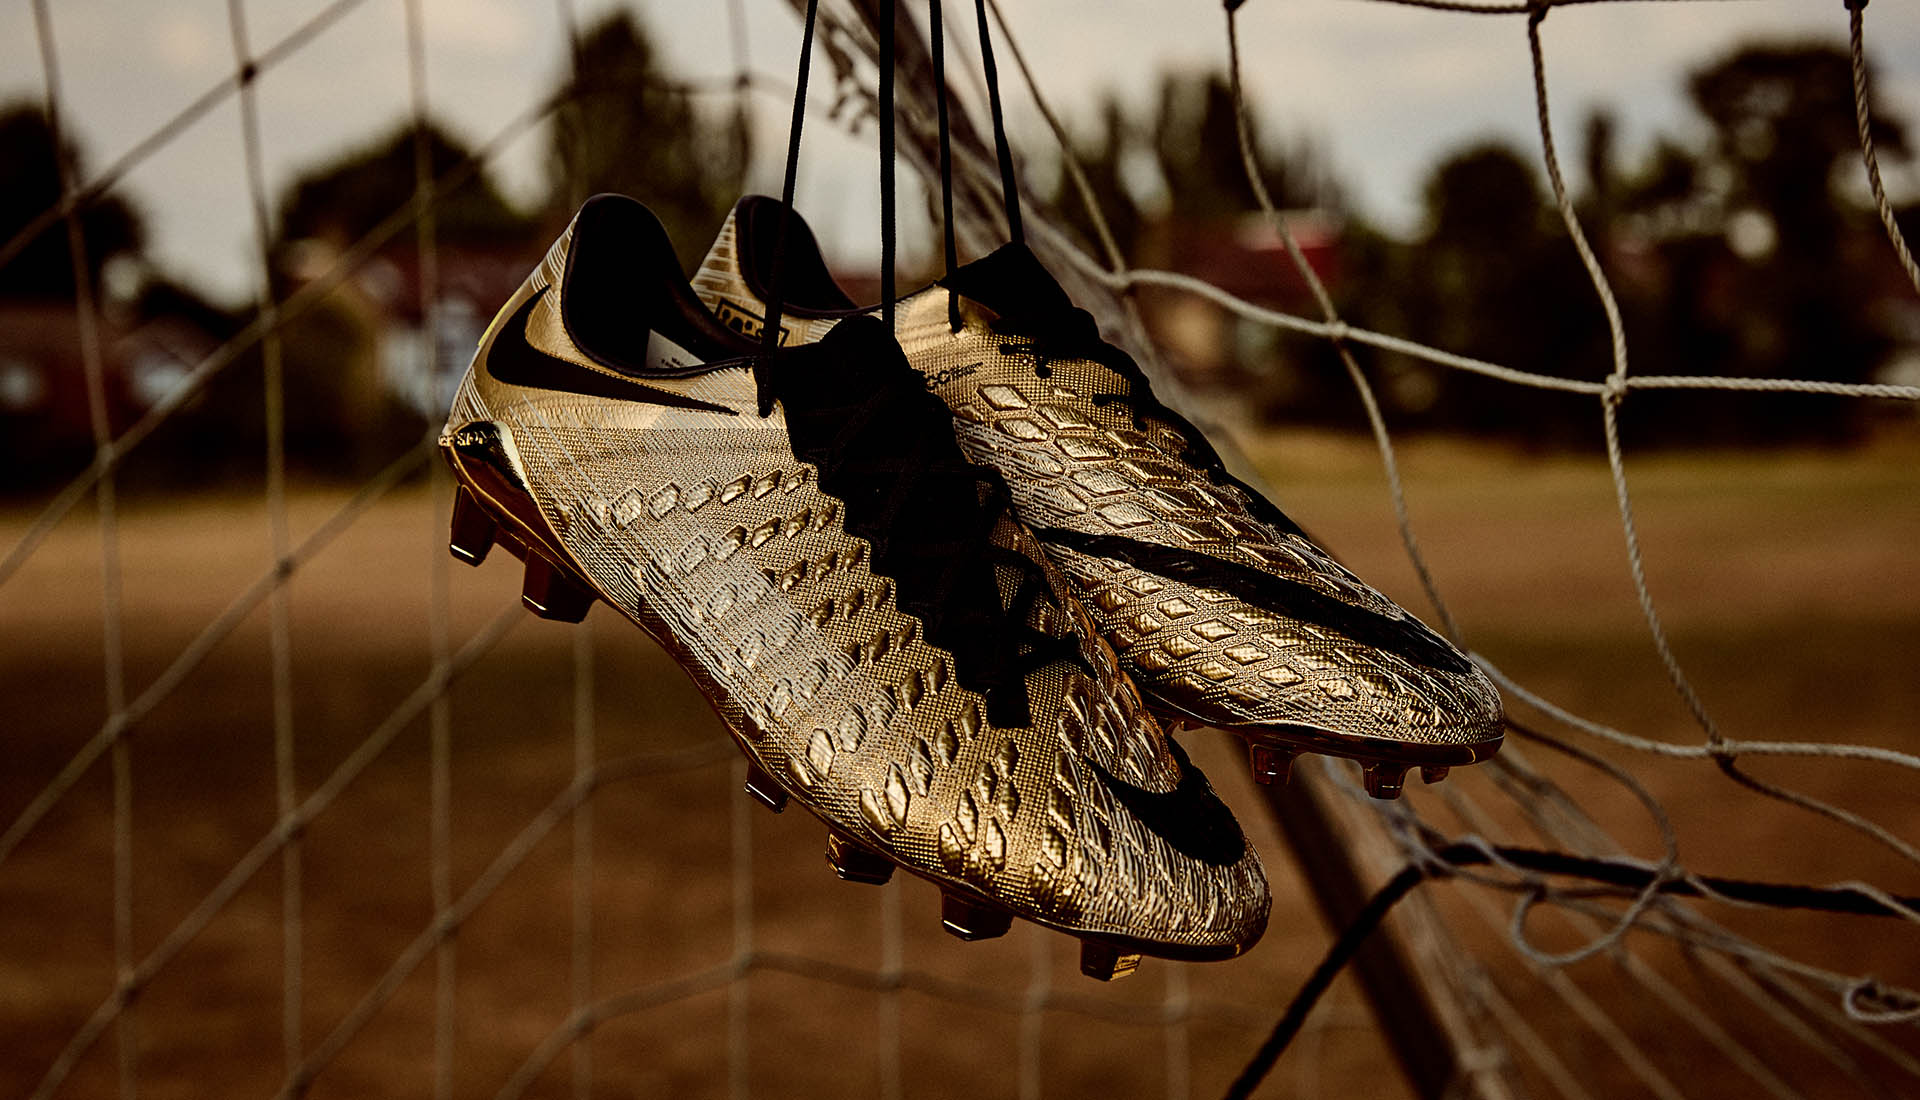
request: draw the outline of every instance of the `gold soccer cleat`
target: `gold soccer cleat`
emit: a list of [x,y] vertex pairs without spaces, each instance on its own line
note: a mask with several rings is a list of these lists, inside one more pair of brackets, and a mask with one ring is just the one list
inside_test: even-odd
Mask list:
[[[1294,754],[1305,751],[1353,758],[1363,763],[1366,789],[1377,798],[1397,798],[1409,766],[1430,782],[1497,753],[1503,732],[1500,697],[1488,678],[1455,647],[1336,562],[1275,506],[1229,473],[1196,428],[1157,400],[1139,366],[1109,343],[1024,245],[1010,244],[898,302],[900,344],[929,389],[948,404],[966,457],[1002,472],[1019,517],[1038,537],[1162,719],[1225,728],[1249,741],[1256,780],[1284,783]],[[730,329],[758,336],[765,280],[782,204],[756,196],[738,204],[692,282],[698,295]],[[818,339],[842,318],[862,313],[833,282],[804,223],[791,213],[782,342],[791,346]]]
[[1271,901],[1260,862],[1230,813],[1162,731],[1031,534],[1011,517],[1000,477],[963,459],[948,417],[877,321],[857,317],[768,362],[742,356],[740,342],[692,295],[658,221],[631,199],[593,198],[491,325],[457,394],[441,445],[461,487],[452,525],[452,553],[476,565],[496,543],[525,562],[525,604],[541,616],[577,622],[595,599],[609,604],[660,641],[697,683],[751,763],[748,793],[778,811],[790,797],[828,824],[828,859],[842,879],[879,884],[899,865],[941,886],[945,927],[965,939],[1000,935],[1016,915],[1082,938],[1089,973],[1118,977],[1141,954],[1216,960],[1244,952],[1263,931]]

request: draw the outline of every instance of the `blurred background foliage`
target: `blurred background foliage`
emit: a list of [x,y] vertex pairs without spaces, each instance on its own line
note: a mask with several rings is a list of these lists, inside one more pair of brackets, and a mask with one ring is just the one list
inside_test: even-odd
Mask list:
[[[1747,44],[1688,73],[1686,86],[1707,140],[1660,137],[1637,159],[1621,156],[1611,115],[1596,109],[1567,159],[1582,220],[1620,295],[1635,373],[1810,378],[1843,382],[1920,381],[1920,311],[1867,201],[1854,124],[1849,57],[1837,43]],[[461,177],[433,206],[439,296],[425,310],[415,233],[405,227],[278,335],[287,386],[289,460],[300,473],[357,479],[406,447],[439,415],[486,322],[585,195],[613,190],[642,197],[661,217],[687,265],[696,262],[743,184],[752,142],[740,108],[708,109],[675,85],[641,23],[619,12],[584,30],[556,98],[544,197],[517,207],[482,167]],[[1315,141],[1277,136],[1253,119],[1263,174],[1277,204],[1351,323],[1518,368],[1580,379],[1602,379],[1612,366],[1606,322],[1537,167],[1538,151],[1489,140],[1448,154],[1426,174],[1422,227],[1401,237],[1368,224]],[[1221,73],[1167,73],[1143,112],[1110,95],[1081,119],[1075,150],[1130,265],[1185,270],[1259,303],[1313,317],[1319,310],[1255,207],[1240,161],[1231,93]],[[55,221],[0,269],[0,492],[33,492],[71,476],[90,459],[92,440],[65,223]],[[214,304],[146,258],[138,201],[109,196],[84,211],[85,277],[102,304],[106,416],[117,435],[254,317],[255,303]],[[277,302],[332,274],[353,244],[412,205],[419,155],[438,178],[457,173],[476,150],[431,122],[422,133],[407,123],[308,168],[270,199],[271,293]],[[1184,381],[1271,423],[1358,425],[1353,390],[1327,342],[1278,334],[1184,295],[1141,290],[1142,314]],[[1357,346],[1396,430],[1482,434],[1541,449],[1594,447],[1596,424],[1586,403]],[[1740,446],[1856,440],[1894,411],[1870,403],[1676,392],[1637,394],[1623,427],[1633,445]],[[263,377],[257,347],[170,420],[127,471],[131,479],[191,483],[258,475]],[[58,152],[39,103],[0,107],[0,238],[10,238],[59,201],[59,155],[81,168],[85,141]],[[1044,142],[1026,149],[1031,172],[1068,226],[1094,244],[1092,221]],[[1876,103],[1876,138],[1887,163],[1910,157],[1906,122]]]
[[[1842,382],[1913,381],[1920,373],[1920,311],[1869,204],[1855,126],[1849,54],[1837,43],[1758,43],[1740,47],[1687,75],[1689,97],[1711,136],[1699,148],[1663,135],[1639,163],[1622,163],[1610,114],[1593,112],[1569,183],[1586,230],[1621,298],[1634,373],[1807,378]],[[1603,379],[1613,363],[1605,316],[1551,199],[1537,151],[1491,140],[1452,152],[1429,170],[1423,187],[1424,227],[1409,240],[1382,233],[1349,205],[1323,154],[1310,142],[1259,143],[1267,186],[1349,322],[1497,363],[1562,377]],[[1151,115],[1134,118],[1111,96],[1075,150],[1131,264],[1192,271],[1260,303],[1315,318],[1320,312],[1271,233],[1260,228],[1234,136],[1233,104],[1220,74],[1167,75]],[[1325,341],[1279,335],[1185,298],[1142,291],[1142,307],[1190,382],[1232,384],[1270,420],[1356,425],[1355,395]],[[1357,346],[1358,357],[1380,382],[1394,427],[1492,435],[1539,447],[1592,447],[1597,425],[1586,403]],[[1755,445],[1854,440],[1888,410],[1860,402],[1653,393],[1638,395],[1624,428],[1642,445]],[[1906,123],[1875,102],[1875,138],[1884,164],[1909,158]],[[1097,238],[1063,172],[1051,197],[1091,247]],[[1920,225],[1920,210],[1900,211],[1902,225]]]
[[[340,273],[339,264],[355,243],[410,211],[421,152],[434,178],[452,182],[431,208],[439,295],[424,309],[416,233],[403,223],[372,256],[277,333],[286,387],[287,458],[296,474],[349,480],[361,478],[411,445],[440,416],[486,322],[538,259],[583,197],[602,190],[645,196],[689,263],[696,262],[740,190],[748,149],[746,122],[739,114],[702,112],[672,83],[644,29],[629,12],[615,12],[582,31],[571,79],[550,90],[557,103],[545,197],[524,210],[509,200],[485,168],[463,171],[477,151],[441,125],[404,123],[360,146],[312,164],[270,199],[270,289],[276,303]],[[55,221],[0,269],[0,493],[32,492],[66,480],[91,460],[92,439],[65,222]],[[107,417],[112,433],[124,431],[198,363],[255,320],[257,303],[216,304],[157,268],[143,252],[138,208],[111,196],[85,212],[88,278],[102,306],[102,351]],[[200,484],[258,475],[264,450],[262,346],[220,374],[146,444],[122,476],[133,483]],[[60,175],[48,122],[38,102],[0,106],[0,240],[11,238],[60,200]],[[82,149],[66,151],[82,179]]]

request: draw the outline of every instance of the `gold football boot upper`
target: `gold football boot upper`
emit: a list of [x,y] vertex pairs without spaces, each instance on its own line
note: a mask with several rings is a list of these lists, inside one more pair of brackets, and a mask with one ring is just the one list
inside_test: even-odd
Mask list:
[[[1229,474],[1196,428],[1155,399],[1138,365],[1109,343],[1024,246],[1006,246],[899,302],[899,339],[911,363],[951,409],[965,454],[1005,475],[1019,517],[1040,539],[1154,708],[1166,716],[1235,731],[1251,741],[1257,778],[1283,780],[1295,751],[1323,752],[1362,760],[1370,793],[1397,796],[1407,767],[1419,764],[1429,781],[1495,753],[1503,737],[1500,697],[1485,675],[1451,644],[1340,565],[1264,497]],[[776,233],[778,202],[751,198],[738,205],[693,281],[697,293],[734,330],[758,334],[765,255]],[[785,259],[793,264],[783,344],[819,339],[839,318],[858,311],[827,275],[811,237],[794,214]]]
[[966,938],[997,935],[1016,914],[1082,937],[1084,968],[1100,977],[1128,971],[1140,953],[1199,959],[1234,956],[1259,938],[1271,903],[1261,865],[1232,817],[1161,729],[1029,532],[1010,517],[998,475],[963,460],[947,417],[875,319],[850,319],[806,347],[782,352],[765,372],[772,412],[763,417],[753,362],[688,289],[656,220],[631,199],[594,198],[490,326],[456,397],[441,445],[460,482],[453,551],[476,563],[496,541],[526,561],[526,603],[539,614],[576,621],[599,598],[655,636],[698,683],[754,767],[749,789],[777,809],[791,795],[829,825],[829,857],[844,878],[884,882],[895,863],[942,885],[947,928]]

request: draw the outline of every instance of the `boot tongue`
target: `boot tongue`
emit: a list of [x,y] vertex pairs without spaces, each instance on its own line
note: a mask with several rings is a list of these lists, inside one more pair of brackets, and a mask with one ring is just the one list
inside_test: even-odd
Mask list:
[[841,320],[821,340],[788,353],[797,366],[782,373],[779,395],[786,404],[804,407],[822,404],[834,407],[876,392],[898,390],[910,395],[902,407],[902,415],[918,420],[921,425],[949,426],[950,417],[938,399],[917,400],[928,393],[922,375],[911,367],[899,345],[877,317],[862,315]]
[[708,309],[717,309],[722,298],[729,293],[736,293],[743,282],[737,252],[739,204],[729,213],[715,240],[697,268],[691,282],[696,294]]
[[954,653],[956,676],[963,685],[987,696],[990,722],[1006,726],[1031,724],[1020,650],[1028,624],[1009,615],[989,536],[1005,520],[1005,490],[984,488],[989,472],[967,463],[954,435],[951,412],[932,394],[880,319],[864,315],[841,320],[822,340],[782,353],[771,382],[785,408],[793,455],[818,467],[820,489],[845,503],[844,528],[870,543],[874,573],[894,579],[898,607],[920,618],[925,639]]
[[1003,317],[1015,321],[1044,318],[1070,312],[1075,308],[1069,296],[1024,243],[1009,243],[986,256],[956,270],[940,281],[940,285],[986,306]]

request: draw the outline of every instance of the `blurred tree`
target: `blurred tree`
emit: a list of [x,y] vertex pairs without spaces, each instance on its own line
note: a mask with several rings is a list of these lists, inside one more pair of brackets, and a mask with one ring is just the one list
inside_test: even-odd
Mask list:
[[[1085,173],[1120,248],[1130,261],[1139,261],[1148,231],[1237,218],[1256,207],[1242,160],[1230,86],[1224,74],[1217,72],[1171,72],[1163,75],[1151,118],[1132,117],[1117,96],[1107,92],[1099,106],[1099,122],[1090,139],[1076,140],[1074,154]],[[1341,207],[1341,195],[1315,146],[1300,140],[1276,149],[1265,137],[1257,114],[1250,113],[1249,121],[1261,174],[1277,207],[1288,209]],[[1090,246],[1099,238],[1069,177],[1062,171],[1048,202]]]
[[1595,110],[1589,115],[1585,130],[1585,165],[1588,182],[1589,204],[1603,223],[1613,210],[1619,173],[1617,166],[1617,119],[1609,110]]
[[1236,214],[1249,208],[1255,201],[1239,154],[1238,131],[1228,82],[1218,72],[1205,74],[1169,73],[1162,75],[1156,111],[1149,132],[1156,163],[1166,188],[1170,205],[1185,214]]
[[[1508,145],[1488,142],[1448,156],[1430,175],[1422,188],[1431,245],[1483,253],[1530,244],[1540,235],[1543,206],[1542,191],[1531,164]],[[1503,257],[1483,254],[1482,262],[1496,265]]]
[[[314,472],[360,476],[419,439],[420,421],[393,393],[382,357],[394,354],[406,329],[423,339],[412,232],[402,232],[327,299],[281,329],[288,456]],[[424,138],[430,170],[437,180],[472,160],[476,152],[430,121],[423,130],[407,123],[366,146],[300,173],[279,197],[277,236],[272,248],[277,296],[318,275],[343,251],[414,202],[417,187],[416,142]],[[456,276],[456,256],[500,256],[518,265],[522,253],[538,248],[538,222],[512,207],[482,166],[457,185],[433,197],[434,225],[443,282]],[[209,401],[209,416],[228,415],[237,437],[258,433],[258,404],[251,389],[259,375],[248,370],[245,383],[233,383]]]
[[[39,487],[85,466],[93,451],[89,402],[83,380],[78,323],[72,308],[76,287],[66,219],[55,218],[0,269],[0,495]],[[60,149],[40,103],[22,101],[0,106],[0,247],[11,241],[61,201],[61,158],[77,176],[83,175],[81,150],[70,136]],[[142,220],[129,204],[117,196],[104,196],[84,207],[79,216],[85,247],[84,272],[102,305],[114,305],[102,291],[101,274],[109,259],[140,252],[144,239]],[[115,363],[109,363],[105,397],[109,425],[122,427],[131,414]]]
[[[1151,128],[1153,148],[1175,215],[1191,218],[1237,214],[1253,207],[1255,200],[1241,156],[1236,118],[1229,80],[1220,72],[1194,73],[1169,73],[1162,78],[1157,114]],[[1311,151],[1301,146],[1277,156],[1266,147],[1258,117],[1249,113],[1249,128],[1264,182],[1276,206],[1283,209],[1328,205],[1335,196]]]
[[[82,154],[74,144],[57,153],[53,133],[39,103],[21,102],[0,108],[0,244],[9,241],[43,212],[58,205],[61,197],[59,158],[62,152],[79,174]],[[65,221],[55,221],[0,270],[0,297],[73,298],[75,286]],[[122,199],[109,195],[90,204],[81,213],[89,278],[97,283],[102,265],[116,253],[137,252],[145,241],[142,223],[136,212]]]
[[[1111,91],[1101,98],[1095,128],[1075,140],[1073,150],[1122,255],[1129,265],[1180,270],[1218,281],[1226,271],[1240,274],[1242,285],[1234,288],[1276,306],[1305,305],[1307,292],[1274,241],[1265,252],[1255,194],[1247,178],[1230,84],[1222,72],[1182,71],[1163,74],[1149,112],[1133,113]],[[1148,288],[1136,294],[1154,325],[1181,335],[1165,349],[1179,366],[1207,378],[1210,385],[1236,387],[1247,403],[1273,416],[1318,417],[1349,404],[1352,390],[1322,341],[1297,338],[1199,310],[1181,294]],[[1305,139],[1274,142],[1250,108],[1248,121],[1259,172],[1275,205],[1282,210],[1316,212],[1320,226],[1342,223],[1342,196],[1317,146]],[[1102,255],[1096,228],[1065,167],[1055,174],[1048,203],[1091,252]],[[1277,278],[1265,283],[1257,273],[1270,268]],[[1344,267],[1346,254],[1333,259]]]
[[[1752,204],[1772,217],[1782,254],[1809,259],[1833,255],[1847,211],[1835,200],[1832,183],[1838,163],[1857,161],[1859,150],[1852,90],[1852,67],[1849,52],[1826,44],[1749,45],[1690,76],[1688,88],[1694,103],[1715,128],[1714,156],[1731,170],[1730,202]],[[1906,156],[1905,125],[1875,103],[1873,136],[1885,156]]]
[[[1143,151],[1122,103],[1109,92],[1100,103],[1100,125],[1090,142],[1076,142],[1073,153],[1087,179],[1095,200],[1123,255],[1134,258],[1143,219],[1142,198],[1133,194],[1126,180],[1127,162],[1139,163],[1138,156]],[[1099,234],[1082,198],[1063,166],[1048,204],[1060,214],[1062,220],[1098,255]]]
[[[1423,188],[1427,236],[1387,271],[1393,285],[1368,289],[1400,296],[1406,329],[1423,342],[1500,363],[1562,376],[1597,377],[1604,373],[1604,321],[1576,255],[1549,211],[1541,182],[1530,161],[1510,146],[1489,142],[1454,153],[1434,168]],[[1423,396],[1418,407],[1405,409],[1421,424],[1520,437],[1544,445],[1583,440],[1589,409],[1572,407],[1563,397],[1467,373],[1393,359],[1388,362],[1388,379],[1407,392]]]
[[560,89],[567,102],[552,129],[548,204],[557,221],[569,217],[580,201],[597,192],[618,192],[640,199],[660,217],[684,265],[697,264],[725,215],[740,194],[750,144],[746,119],[736,112],[709,118],[668,77],[646,32],[627,10],[610,13],[581,35],[572,70],[579,75]]
[[1670,138],[1663,136],[1656,140],[1654,149],[1643,168],[1630,179],[1623,182],[1622,207],[1644,209],[1664,204],[1684,201],[1694,196],[1699,189],[1698,176],[1700,165],[1694,155]]
[[[1837,46],[1811,43],[1749,45],[1692,74],[1687,87],[1696,106],[1713,126],[1714,138],[1697,185],[1713,188],[1725,214],[1724,243],[1742,263],[1736,270],[1740,307],[1732,325],[1734,356],[1724,368],[1733,373],[1853,382],[1868,381],[1888,350],[1871,317],[1873,267],[1860,261],[1858,244],[1878,232],[1871,216],[1845,199],[1835,185],[1843,169],[1858,172],[1859,153],[1850,53]],[[1856,402],[1818,404],[1761,398],[1742,408],[1742,433],[1772,439],[1846,437],[1864,412]],[[1884,157],[1906,156],[1905,125],[1876,102],[1873,133]]]
[[[1663,135],[1638,170],[1617,170],[1613,119],[1597,111],[1587,123],[1585,226],[1615,281],[1636,371],[1866,381],[1879,368],[1888,346],[1872,315],[1883,245],[1876,221],[1841,184],[1858,167],[1850,56],[1825,44],[1747,45],[1691,74],[1687,90],[1711,128],[1711,141],[1696,152]],[[1608,336],[1591,289],[1556,218],[1550,217],[1532,160],[1501,146],[1483,146],[1456,152],[1435,168],[1425,188],[1428,233],[1415,248],[1354,269],[1355,321],[1382,317],[1430,344],[1564,377],[1599,378],[1610,367]],[[1754,443],[1847,438],[1867,410],[1859,403],[1674,391],[1635,395],[1622,425],[1637,443]],[[1591,442],[1590,412],[1564,399],[1388,356],[1382,362],[1391,398],[1396,378],[1420,381],[1401,411],[1428,425],[1516,435],[1538,443]],[[1876,103],[1875,138],[1890,159],[1907,153],[1905,127]]]
[[[409,123],[367,146],[301,173],[282,194],[279,204],[279,243],[283,247],[305,239],[321,239],[343,249],[413,202],[416,189],[416,128]],[[483,245],[521,243],[531,239],[537,226],[506,201],[485,171],[477,171],[458,186],[434,197],[435,235],[442,243]],[[429,121],[425,134],[431,171],[437,180],[474,157],[474,151]]]

